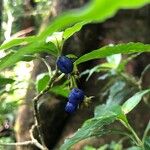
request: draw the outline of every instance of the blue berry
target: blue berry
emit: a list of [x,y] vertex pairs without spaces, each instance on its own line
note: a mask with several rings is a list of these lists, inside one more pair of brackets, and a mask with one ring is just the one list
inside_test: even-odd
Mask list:
[[66,112],[71,113],[75,112],[75,111],[77,108],[77,106],[69,102],[67,102],[65,109]]
[[81,89],[75,88],[73,88],[69,95],[68,100],[69,98],[69,102],[75,105],[77,105],[83,101],[84,99],[84,93]]
[[73,63],[71,59],[65,56],[60,56],[57,61],[57,66],[59,70],[63,73],[68,74],[72,72],[73,70]]

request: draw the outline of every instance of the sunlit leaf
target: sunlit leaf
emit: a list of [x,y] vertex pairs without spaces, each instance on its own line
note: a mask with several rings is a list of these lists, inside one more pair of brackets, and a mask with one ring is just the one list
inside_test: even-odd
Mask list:
[[53,94],[59,95],[64,97],[68,97],[70,90],[66,87],[63,85],[58,85],[60,86],[55,86],[50,89],[50,92],[55,93]]
[[18,45],[24,45],[32,42],[36,40],[36,37],[34,36],[27,36],[29,37],[24,37],[13,39],[12,39],[9,41],[4,42],[0,47],[0,50],[5,49],[5,50]]
[[49,82],[50,78],[49,74],[47,73],[43,73],[39,75],[38,74],[36,81],[36,89],[39,93],[40,92],[45,89]]
[[148,93],[150,92],[150,89],[142,91],[141,91],[137,93],[130,98],[122,105],[122,109],[125,114],[129,113],[133,108],[134,110],[134,107],[136,107],[140,101],[141,101],[143,96]]
[[4,69],[5,68],[13,65],[20,60],[22,60],[23,59],[25,55],[30,55],[35,53],[46,52],[51,54],[55,56],[57,55],[57,51],[56,48],[53,43],[47,43],[47,44],[42,42],[39,42],[35,43],[29,46],[25,47],[22,48],[15,52],[11,53],[0,59],[0,69]]
[[112,46],[106,46],[99,49],[93,51],[82,56],[78,59],[76,60],[75,64],[77,64],[77,65],[84,62],[95,59],[103,58],[108,56],[121,53],[122,54],[126,54],[140,52],[150,52],[150,44],[136,43],[131,43],[133,42],[125,44],[120,44]]
[[121,54],[116,54],[106,57],[107,61],[111,64],[113,64],[113,68],[117,68],[118,67],[120,63],[122,58]]

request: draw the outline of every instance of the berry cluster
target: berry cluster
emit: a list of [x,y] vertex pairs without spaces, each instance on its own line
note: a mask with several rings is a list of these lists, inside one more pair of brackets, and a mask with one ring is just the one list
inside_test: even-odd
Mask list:
[[80,103],[84,100],[84,93],[81,89],[75,88],[73,88],[69,95],[67,104],[65,108],[65,111],[69,113],[73,113],[77,108]]
[[[81,89],[77,88],[73,88],[68,97],[68,101],[66,105],[65,110],[66,112],[71,113],[75,112],[79,104],[83,102],[84,98],[84,93]],[[58,58],[57,62],[57,66],[59,70],[63,73],[68,74],[72,72],[73,70],[73,63],[71,59],[65,56],[62,56]]]

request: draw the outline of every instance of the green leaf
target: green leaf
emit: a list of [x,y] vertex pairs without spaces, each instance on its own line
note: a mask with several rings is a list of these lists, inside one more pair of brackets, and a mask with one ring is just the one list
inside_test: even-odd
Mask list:
[[3,86],[5,86],[7,84],[12,84],[15,80],[10,78],[6,78],[2,76],[0,76],[0,87]]
[[[63,41],[63,32],[54,32],[52,35],[47,37],[46,42],[46,43],[50,42],[54,44],[57,48],[58,50],[62,50],[61,49]],[[59,52],[58,51],[58,53],[59,53]]]
[[133,87],[125,82],[125,81],[117,79],[118,80],[114,80],[114,83],[111,85],[109,85],[109,95],[107,101],[106,99],[107,103],[121,104],[122,103],[132,95],[136,92],[138,91],[134,88],[136,87]]
[[106,116],[111,113],[114,113],[116,116],[116,120],[117,118],[125,122],[127,122],[127,119],[123,112],[121,108],[122,107],[116,104],[110,103],[109,104],[105,104],[97,106],[95,109],[94,115],[95,117]]
[[15,52],[13,52],[7,55],[1,59],[0,60],[0,68],[1,70],[5,68],[13,65],[17,62],[23,59],[25,55],[30,55],[36,53],[42,52],[46,52],[51,54],[55,56],[57,56],[57,52],[56,48],[53,43],[49,43],[37,42],[39,43],[35,43],[30,45],[26,47],[24,47]]
[[144,90],[137,93],[130,98],[122,105],[122,109],[125,114],[129,113],[133,108],[134,110],[134,106],[135,108],[137,104],[138,106],[138,104],[142,99],[142,97],[146,94],[150,92],[150,89],[146,90]]
[[103,58],[114,54],[120,54],[118,53],[125,54],[140,52],[150,52],[150,44],[136,43],[131,43],[133,42],[125,44],[120,44],[112,46],[106,46],[99,49],[93,51],[82,56],[78,59],[76,60],[75,64],[77,64],[77,65],[84,62],[95,59]]
[[83,150],[95,150],[97,149],[91,146],[85,146]]
[[119,9],[125,9],[134,8],[138,8],[147,4],[150,3],[150,0],[131,0],[133,1],[128,0],[124,0],[120,1],[116,0],[108,0],[106,3],[106,0],[90,0],[92,1],[85,6],[81,8],[68,11],[68,12],[62,14],[55,19],[40,35],[40,38],[44,38],[43,39],[52,34],[53,32],[60,31],[68,26],[73,25],[80,22],[84,21],[84,24],[86,24],[90,22],[102,22],[111,17],[114,16]]
[[45,89],[48,84],[49,80],[50,82],[50,77],[48,73],[43,73],[39,75],[38,74],[36,81],[36,89],[39,93],[40,92]]
[[144,146],[145,150],[149,150],[150,148],[150,137],[146,137],[144,142]]
[[[52,33],[61,31],[65,29],[69,26],[69,27],[74,25],[77,23],[82,24],[78,29],[77,25],[75,26],[75,30],[79,29],[82,25],[90,23],[91,22],[102,22],[111,17],[115,15],[118,10],[121,9],[138,8],[147,4],[150,3],[150,0],[131,0],[124,0],[120,1],[116,0],[110,0],[106,2],[105,0],[92,0],[92,1],[82,8],[71,10],[65,13],[62,13],[60,16],[56,17],[52,23],[38,36],[34,39],[34,37],[32,43],[16,52],[17,53],[13,55],[1,63],[0,61],[0,69],[3,69],[21,60],[23,55],[32,54],[41,52],[45,52],[40,46],[44,44],[45,44],[46,38],[51,35],[52,35]],[[67,32],[66,38],[67,38],[72,34],[68,34]],[[16,42],[18,43],[13,45],[20,44],[21,40]],[[5,48],[12,47],[12,46],[9,46]],[[83,22],[84,20],[84,24],[80,23]],[[79,64],[79,60],[82,60],[80,58],[78,61]],[[112,53],[113,54],[108,54],[110,55],[114,54]]]
[[108,146],[108,144],[106,144],[102,146],[97,149],[98,150],[107,150]]
[[121,143],[117,143],[113,141],[112,141],[110,145],[109,144],[109,149],[114,150],[122,150],[122,144]]
[[64,97],[68,97],[70,90],[66,87],[63,85],[58,85],[60,86],[55,86],[50,89],[50,92],[55,93],[53,94],[59,95]]
[[[134,146],[132,147],[127,148],[127,150],[142,150],[140,147]],[[147,150],[148,150],[148,149],[147,148]]]
[[113,67],[111,68],[117,68],[118,67],[120,63],[122,58],[121,54],[116,54],[106,57],[107,61],[111,64],[113,64]]
[[66,140],[65,139],[65,143],[60,147],[60,150],[69,150],[70,147],[76,143],[84,139],[95,136],[100,136],[109,132],[110,131],[105,131],[104,128],[105,130],[105,125],[107,125],[115,121],[116,117],[117,116],[113,113],[109,113],[108,115],[95,118],[90,119],[85,122],[81,128],[77,131],[73,137]]
[[25,37],[21,38],[23,37],[20,38],[12,39],[9,41],[4,42],[0,47],[0,50],[5,49],[5,50],[15,46],[23,44],[23,45],[26,44],[30,43],[36,40],[36,37],[34,36],[27,36],[29,37]]

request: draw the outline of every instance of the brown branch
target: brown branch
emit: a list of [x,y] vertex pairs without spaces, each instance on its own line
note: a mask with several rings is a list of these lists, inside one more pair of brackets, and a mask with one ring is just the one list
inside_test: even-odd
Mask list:
[[39,143],[34,137],[33,133],[36,126],[37,125],[33,125],[30,130],[29,133],[30,131],[30,136],[32,141],[33,141],[35,146],[42,150],[48,150],[48,149]]
[[58,71],[57,68],[55,73],[49,82],[47,87],[42,91],[35,97],[33,99],[34,113],[35,126],[37,127],[38,132],[41,144],[44,146],[45,150],[48,150],[45,144],[44,139],[43,132],[41,130],[41,125],[39,112],[38,107],[38,102],[41,97],[48,92],[51,87],[53,86],[53,82],[55,81],[55,77],[57,76]]

